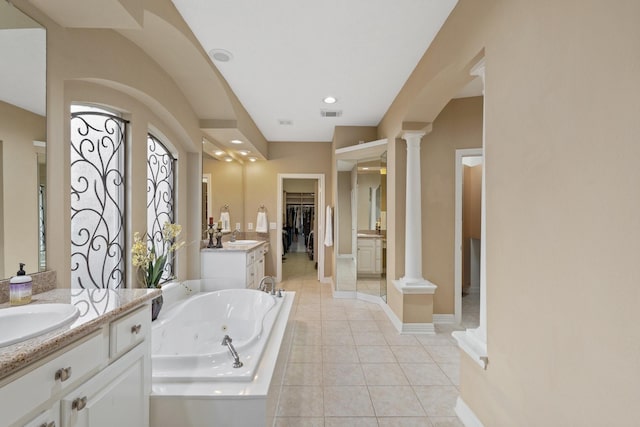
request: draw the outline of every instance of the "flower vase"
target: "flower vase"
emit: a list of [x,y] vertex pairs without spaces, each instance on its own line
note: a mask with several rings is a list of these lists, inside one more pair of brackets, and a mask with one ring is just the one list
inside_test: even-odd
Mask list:
[[159,314],[163,304],[163,296],[161,295],[152,300],[152,305],[151,309],[152,317],[152,321],[156,320]]

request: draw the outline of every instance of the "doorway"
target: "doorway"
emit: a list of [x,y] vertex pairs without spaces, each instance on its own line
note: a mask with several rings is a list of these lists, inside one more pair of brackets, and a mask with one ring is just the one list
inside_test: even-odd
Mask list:
[[302,279],[312,277],[322,282],[324,278],[324,248],[323,244],[324,236],[324,174],[278,174],[278,236],[283,237],[277,239],[277,250],[276,259],[277,281]]
[[455,206],[455,270],[454,276],[455,292],[455,322],[467,328],[474,328],[479,325],[480,305],[480,260],[482,212],[481,203],[482,197],[483,157],[482,149],[461,149],[456,151]]

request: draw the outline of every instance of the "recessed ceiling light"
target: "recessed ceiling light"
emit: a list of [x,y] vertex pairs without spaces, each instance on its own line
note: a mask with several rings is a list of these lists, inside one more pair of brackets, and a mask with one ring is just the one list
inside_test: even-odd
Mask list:
[[220,156],[224,154],[225,154],[225,152],[221,150],[217,150],[213,153],[217,156]]
[[247,150],[242,150],[238,151],[238,153],[244,156],[248,155],[249,153],[249,151]]
[[336,98],[332,96],[328,96],[323,99],[323,101],[324,103],[329,104],[333,104],[337,102],[337,98]]
[[226,157],[224,160],[227,162],[231,162],[234,160],[230,157]]
[[280,125],[286,126],[290,126],[293,125],[293,121],[288,119],[279,119],[278,121]]
[[230,52],[224,49],[213,49],[209,51],[209,55],[215,60],[219,62],[228,62],[233,59],[233,54]]
[[257,158],[255,157],[250,157],[247,159],[251,162],[256,162]]
[[236,139],[234,139],[230,141],[233,144],[242,144],[243,142],[243,141]]

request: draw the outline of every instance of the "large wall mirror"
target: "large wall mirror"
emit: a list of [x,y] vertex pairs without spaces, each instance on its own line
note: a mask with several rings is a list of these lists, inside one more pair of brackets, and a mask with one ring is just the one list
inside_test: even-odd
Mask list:
[[337,166],[336,238],[336,274],[338,291],[356,292],[386,299],[386,145],[386,140],[381,140],[336,150]]
[[25,263],[28,274],[46,270],[45,223],[46,219],[46,31],[43,27],[8,2],[0,1],[0,55],[2,59],[0,70],[0,278],[7,278],[15,275],[19,263]]

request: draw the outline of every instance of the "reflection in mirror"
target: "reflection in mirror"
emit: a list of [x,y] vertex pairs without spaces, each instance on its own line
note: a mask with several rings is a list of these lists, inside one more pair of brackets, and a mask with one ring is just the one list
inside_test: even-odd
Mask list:
[[14,275],[18,269],[18,263],[23,262],[28,273],[43,271],[46,267],[45,235],[46,165],[45,157],[46,141],[46,30],[8,2],[0,1],[0,54],[3,64],[0,68],[0,278],[6,278]]
[[335,217],[336,275],[336,290],[377,296],[386,300],[386,148],[386,140],[381,140],[336,150],[337,166],[337,192]]

